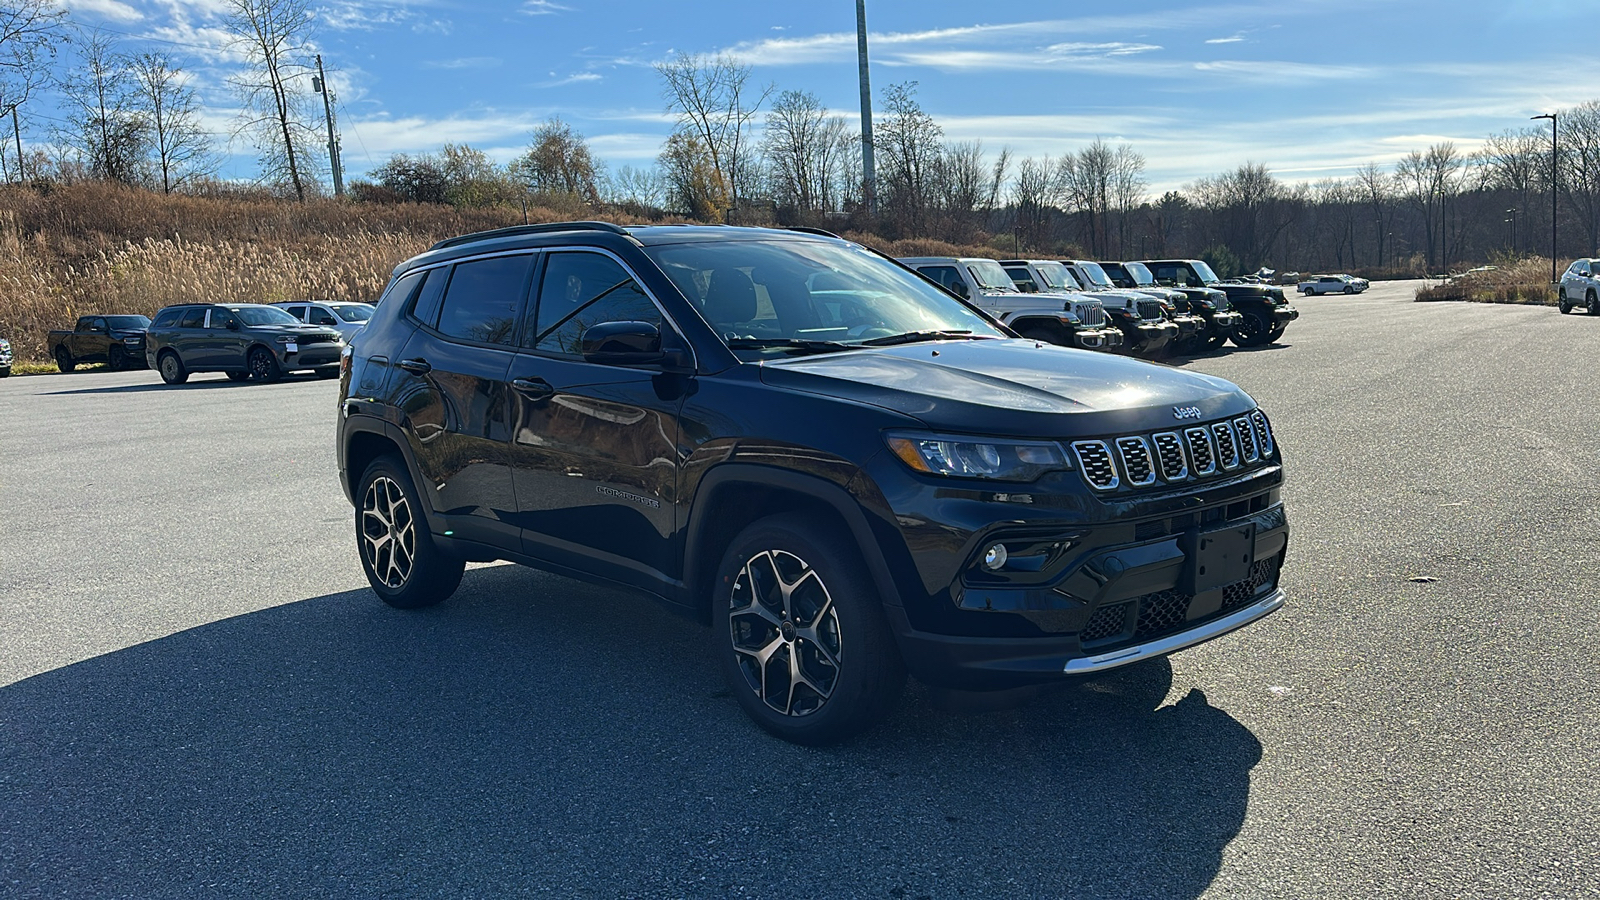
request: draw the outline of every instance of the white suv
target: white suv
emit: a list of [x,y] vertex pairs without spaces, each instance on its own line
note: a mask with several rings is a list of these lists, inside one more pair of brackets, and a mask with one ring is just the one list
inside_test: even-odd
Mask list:
[[345,301],[291,301],[270,304],[286,311],[301,322],[333,328],[339,331],[346,341],[366,324],[375,309],[371,304]]
[[1590,315],[1600,315],[1600,259],[1590,258],[1581,258],[1574,261],[1561,277],[1558,303],[1561,314],[1566,314],[1576,307],[1583,306]]

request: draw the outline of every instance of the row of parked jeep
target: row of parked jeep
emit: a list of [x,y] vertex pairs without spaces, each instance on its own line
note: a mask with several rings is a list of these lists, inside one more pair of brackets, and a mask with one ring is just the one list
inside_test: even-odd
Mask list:
[[1150,358],[1218,349],[1230,340],[1238,346],[1260,346],[1277,340],[1300,313],[1287,302],[1282,288],[1265,284],[1221,280],[1204,261],[1191,259],[1114,262],[1026,259],[1001,260],[949,257],[913,257],[899,260],[953,293],[984,309],[1025,337],[1066,346],[1115,351]]

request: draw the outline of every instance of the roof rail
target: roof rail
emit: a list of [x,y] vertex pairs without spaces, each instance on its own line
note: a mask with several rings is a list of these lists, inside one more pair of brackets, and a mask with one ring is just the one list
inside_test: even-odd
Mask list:
[[828,237],[838,239],[843,239],[837,234],[820,228],[805,226],[789,226],[784,230],[795,232]]
[[455,246],[503,237],[565,231],[603,231],[621,235],[629,234],[624,228],[613,223],[596,221],[577,221],[573,222],[547,223],[518,225],[468,234],[440,241],[433,245],[429,250],[437,250]]

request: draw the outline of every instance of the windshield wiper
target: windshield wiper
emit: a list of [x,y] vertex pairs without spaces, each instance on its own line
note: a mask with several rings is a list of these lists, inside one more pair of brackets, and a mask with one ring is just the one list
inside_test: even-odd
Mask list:
[[950,339],[962,339],[977,340],[988,339],[988,336],[975,335],[969,330],[933,330],[931,331],[916,331],[864,340],[861,344],[867,346],[881,346]]
[[831,352],[858,348],[857,346],[836,341],[783,338],[729,338],[724,341],[730,349],[791,349],[815,352]]

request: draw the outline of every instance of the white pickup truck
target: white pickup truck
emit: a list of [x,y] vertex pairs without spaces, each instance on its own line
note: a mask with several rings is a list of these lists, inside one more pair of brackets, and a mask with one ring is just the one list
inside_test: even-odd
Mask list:
[[1101,301],[1080,293],[1022,293],[998,262],[990,259],[945,257],[917,257],[899,259],[906,265],[989,313],[1025,337],[1065,346],[1092,349],[1111,349],[1123,345],[1123,332],[1108,321]]
[[1307,296],[1331,293],[1355,294],[1365,291],[1370,285],[1366,279],[1356,278],[1346,274],[1338,275],[1319,275],[1299,283],[1297,288],[1300,293]]

